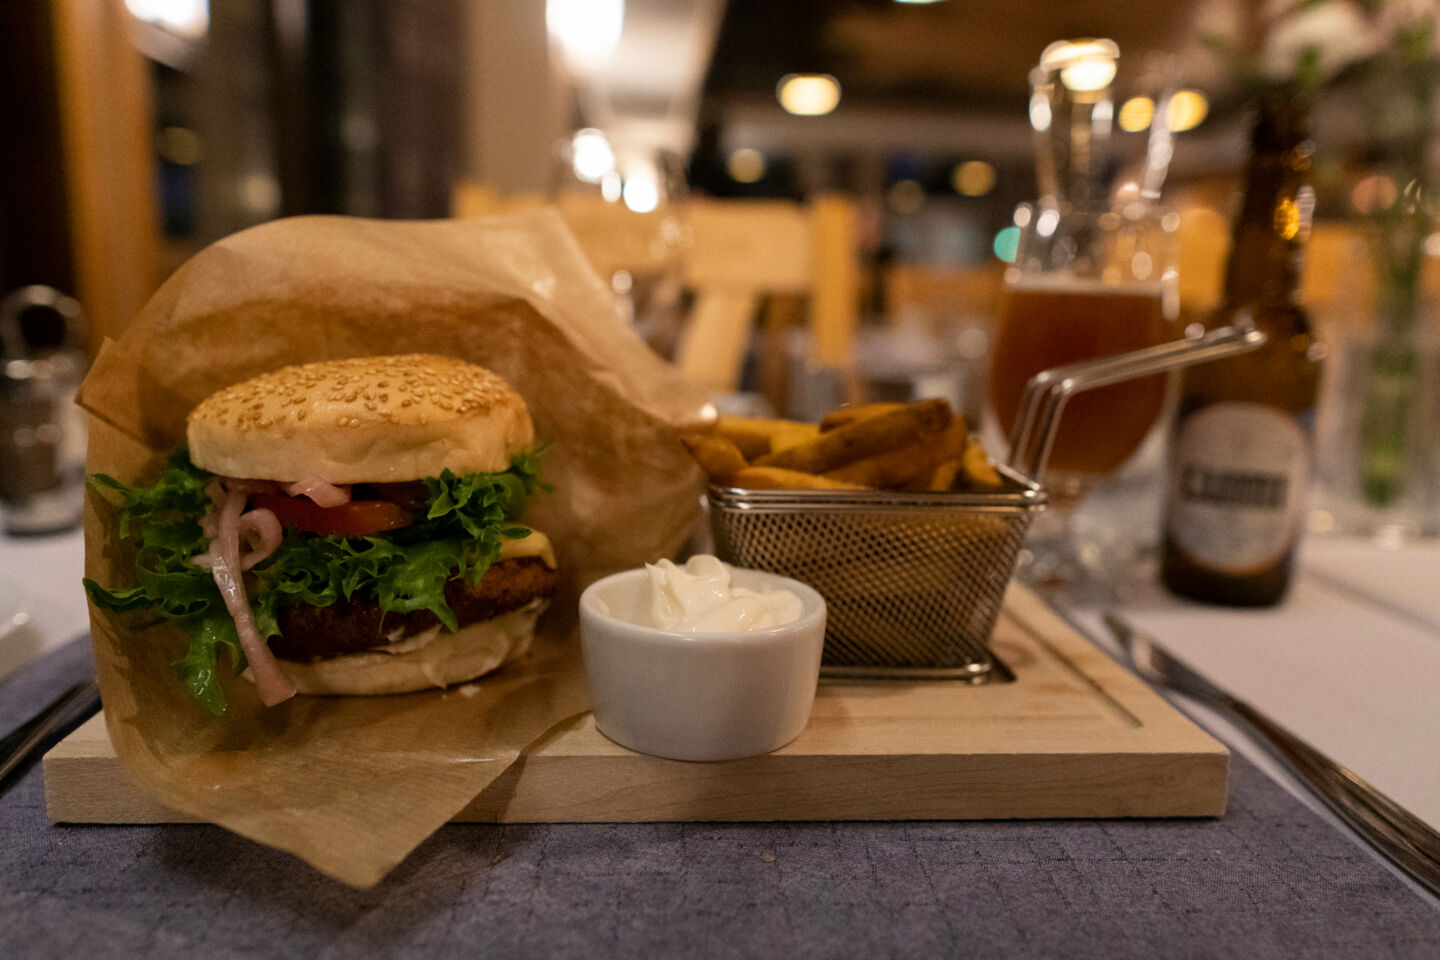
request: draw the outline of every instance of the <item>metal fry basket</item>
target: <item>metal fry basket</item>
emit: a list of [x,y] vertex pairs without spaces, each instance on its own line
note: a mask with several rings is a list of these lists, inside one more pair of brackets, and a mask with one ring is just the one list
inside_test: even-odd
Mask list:
[[828,615],[823,662],[831,672],[904,672],[977,679],[993,668],[986,645],[1031,519],[1046,503],[1046,495],[1035,482],[1006,469],[1007,490],[985,494],[754,490],[712,487],[709,492],[711,524],[718,555],[736,565],[773,571],[811,584],[827,599]]
[[827,676],[952,678],[984,683],[996,669],[987,645],[1033,516],[1047,505],[1047,495],[1039,483],[1063,406],[1075,392],[1251,350],[1265,341],[1259,332],[1223,328],[1206,335],[1044,372],[1027,385],[1008,466],[999,467],[1006,484],[1000,491],[980,493],[918,493],[879,491],[757,490],[712,486],[709,491],[710,523],[718,556],[732,564],[772,571],[810,584],[826,598],[828,613],[823,663]]

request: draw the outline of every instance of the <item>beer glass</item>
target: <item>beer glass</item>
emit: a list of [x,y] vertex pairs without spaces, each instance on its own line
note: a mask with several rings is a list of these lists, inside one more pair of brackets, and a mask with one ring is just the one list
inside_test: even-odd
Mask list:
[[[1082,360],[1121,353],[1180,338],[1176,262],[1177,214],[1137,198],[1102,207],[1060,202],[1020,208],[1017,218],[1024,221],[1015,264],[1008,270],[998,318],[990,381],[991,403],[1002,428],[1011,431],[1026,382],[1038,372]],[[1032,538],[1036,578],[1056,583],[1076,579],[1081,545],[1076,544],[1070,522],[1074,506],[1097,479],[1115,471],[1133,455],[1164,410],[1168,381],[1162,374],[1097,389],[1076,396],[1065,409],[1044,479],[1057,520],[1047,537],[1042,525]]]
[[[1179,217],[1156,206],[1138,201],[1111,209],[1061,204],[1026,210],[1016,262],[1009,270],[1001,304],[991,371],[991,400],[1001,425],[1011,430],[1025,384],[1037,372],[1086,359],[1118,354],[1179,337],[1174,240]],[[1114,471],[1134,453],[1160,415],[1166,392],[1165,378],[1156,376],[1102,388],[1076,397],[1067,408],[1050,459],[1047,483],[1063,503],[1069,490],[1078,497],[1094,478]]]

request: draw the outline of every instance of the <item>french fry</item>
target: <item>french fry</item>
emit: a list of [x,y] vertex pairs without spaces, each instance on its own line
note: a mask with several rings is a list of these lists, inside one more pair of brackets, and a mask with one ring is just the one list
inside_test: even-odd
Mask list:
[[825,490],[861,490],[866,488],[861,485],[832,479],[819,475],[777,467],[750,466],[734,474],[729,481],[732,486],[749,489],[802,489]]
[[845,464],[824,473],[829,478],[881,489],[910,489],[913,483],[920,481],[922,490],[937,462],[959,457],[964,449],[968,434],[963,417],[954,416],[943,429],[923,433],[905,445]]
[[937,438],[931,435],[922,435],[919,439],[898,448],[850,462],[823,474],[826,478],[879,489],[902,489],[917,476],[928,472],[933,462],[929,454]]
[[682,435],[681,439],[696,461],[710,478],[717,483],[727,483],[733,475],[747,467],[748,463],[738,447],[730,440],[722,436],[711,434],[690,433]]
[[924,482],[918,486],[911,488],[929,492],[946,492],[953,488],[957,477],[962,469],[961,460],[956,458],[943,461],[932,468],[928,475],[923,478]]
[[756,466],[771,466],[817,474],[832,470],[844,464],[900,447],[915,440],[922,434],[937,431],[949,424],[953,416],[947,401],[938,398],[907,404],[896,410],[859,420],[818,435],[815,439],[795,446],[774,451],[753,461]]
[[786,421],[780,422],[788,425],[783,429],[779,430],[772,436],[771,445],[771,452],[787,449],[814,440],[819,434],[819,428],[817,424]]
[[881,489],[940,492],[951,490],[985,491],[1002,489],[1004,483],[980,443],[970,435],[965,419],[953,413],[945,399],[935,399],[906,403],[874,403],[843,407],[829,413],[819,425],[779,419],[721,417],[711,430],[687,432],[681,439],[714,483],[754,489],[839,490]]
[[996,490],[1003,487],[1004,481],[991,463],[986,452],[978,440],[971,438],[961,458],[961,476],[959,480],[963,488],[975,490]]
[[818,435],[820,429],[814,424],[785,420],[723,416],[717,420],[716,433],[732,442],[746,459],[751,461],[776,451],[807,442]]
[[839,407],[826,414],[819,424],[820,433],[827,432],[857,421],[892,412],[905,406],[902,402],[878,402],[865,404],[852,404]]
[[932,456],[932,462],[936,462],[960,457],[970,441],[970,436],[967,424],[964,417],[957,414],[952,419]]

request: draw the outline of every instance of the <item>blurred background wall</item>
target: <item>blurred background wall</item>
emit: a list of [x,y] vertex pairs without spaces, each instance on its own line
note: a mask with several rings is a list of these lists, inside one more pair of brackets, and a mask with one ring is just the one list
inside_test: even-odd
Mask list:
[[[1143,99],[1146,72],[1164,66],[1194,94],[1188,128],[1179,135],[1165,196],[1186,222],[1181,280],[1187,304],[1201,311],[1214,299],[1244,146],[1244,90],[1211,51],[1217,32],[1242,37],[1264,5],[1228,0],[1046,2],[1041,0],[904,3],[891,0],[132,0],[8,0],[0,14],[0,71],[12,110],[0,157],[0,272],[5,289],[40,281],[79,295],[100,335],[117,331],[177,264],[207,242],[273,217],[313,212],[408,218],[476,214],[557,193],[556,144],[586,129],[679,158],[683,197],[801,202],[836,194],[851,202],[858,320],[954,331],[975,348],[1013,236],[1015,208],[1036,192],[1026,75],[1046,45],[1061,37],[1106,36],[1122,50],[1117,105]],[[1370,196],[1396,186],[1373,182],[1364,93],[1345,90],[1317,111],[1319,219],[1307,288],[1325,325],[1361,324],[1365,265],[1347,221]],[[797,75],[822,83],[818,103],[784,103],[784,80]],[[1144,140],[1134,109],[1117,136]]]

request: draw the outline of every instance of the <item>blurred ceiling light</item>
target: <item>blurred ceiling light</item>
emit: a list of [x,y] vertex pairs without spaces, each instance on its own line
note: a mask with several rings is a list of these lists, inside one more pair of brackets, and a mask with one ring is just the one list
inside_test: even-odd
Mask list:
[[1120,109],[1118,117],[1118,124],[1123,131],[1130,132],[1137,132],[1145,130],[1150,124],[1153,117],[1154,107],[1154,102],[1150,97],[1133,97],[1124,102]]
[[727,161],[727,172],[732,179],[741,183],[755,183],[762,179],[766,173],[767,163],[764,154],[756,148],[738,148],[730,154]]
[[650,171],[639,171],[624,180],[623,197],[625,205],[634,213],[652,213],[659,205],[659,191],[658,182],[654,173]]
[[1061,72],[1062,83],[1070,90],[1078,92],[1092,92],[1102,90],[1110,84],[1116,74],[1116,65],[1113,60],[1101,59],[1088,59],[1067,65]]
[[125,0],[126,7],[133,16],[140,20],[155,25],[186,39],[201,39],[208,31],[208,0]]
[[156,152],[166,161],[173,164],[183,166],[193,165],[199,162],[202,153],[201,142],[195,132],[187,128],[171,126],[161,129],[156,136]]
[[624,0],[546,0],[546,22],[548,31],[563,51],[567,65],[574,71],[584,72],[604,66],[609,61],[619,43],[624,23]]
[[834,110],[839,102],[841,93],[839,81],[829,74],[789,74],[782,78],[777,87],[777,97],[783,108],[792,115],[807,116],[818,116],[827,114]]
[[924,188],[916,181],[912,179],[905,179],[896,182],[888,189],[886,198],[887,203],[892,212],[904,216],[917,214],[924,206],[926,200]]
[[1093,92],[1105,89],[1115,77],[1119,48],[1113,41],[1106,39],[1082,39],[1067,41],[1058,41],[1049,45],[1041,55],[1040,66],[1046,70],[1059,70],[1061,83],[1069,90],[1077,92]]
[[986,161],[972,160],[957,165],[952,172],[952,185],[957,192],[968,197],[979,197],[988,194],[994,187],[996,180],[996,169]]
[[615,161],[613,150],[605,136],[601,131],[591,128],[587,128],[576,132],[571,142],[572,165],[577,178],[586,183],[599,183],[605,175],[613,169]]
[[1167,112],[1170,129],[1174,132],[1183,132],[1193,129],[1205,120],[1208,113],[1208,99],[1196,90],[1183,89],[1175,92],[1170,101]]

